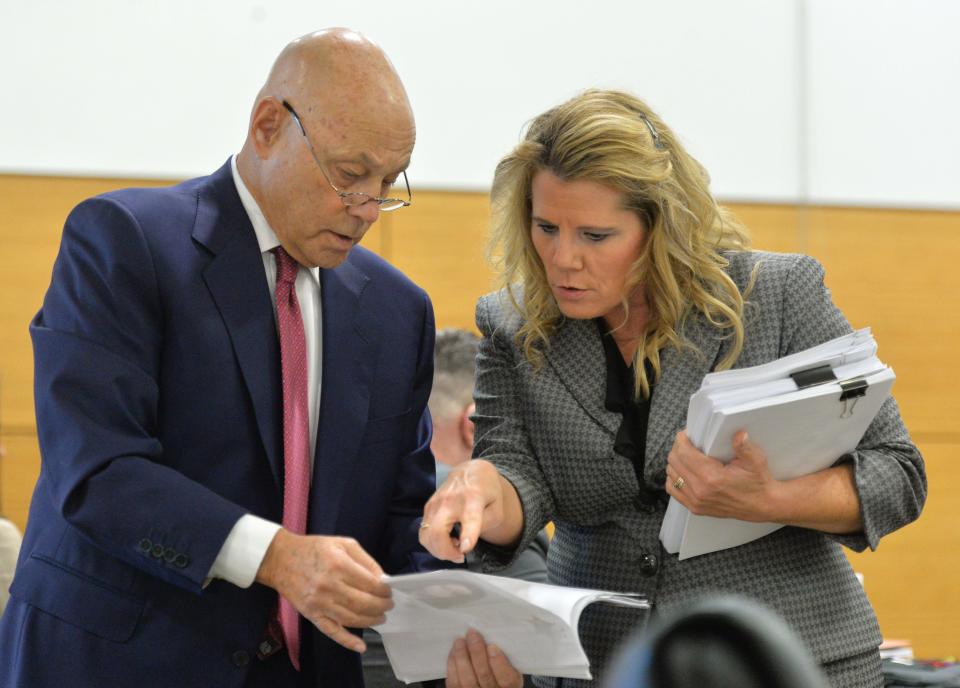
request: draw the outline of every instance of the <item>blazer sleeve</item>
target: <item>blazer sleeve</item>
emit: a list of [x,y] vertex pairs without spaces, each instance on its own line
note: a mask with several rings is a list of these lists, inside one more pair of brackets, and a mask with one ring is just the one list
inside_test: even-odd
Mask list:
[[[868,427],[856,450],[840,458],[837,463],[850,463],[853,467],[864,527],[861,533],[829,537],[856,551],[876,548],[881,537],[915,520],[919,515],[926,499],[927,484],[923,459],[910,438],[901,418],[895,401],[891,396],[882,406],[875,419]],[[781,356],[794,353],[847,333],[852,329],[832,300],[824,281],[824,269],[815,259],[799,255],[784,279],[783,305],[784,321]]]
[[[35,390],[38,434],[44,466],[46,497],[65,520],[102,551],[159,578],[198,593],[224,539],[245,510],[177,471],[157,436],[159,384],[163,330],[163,306],[149,246],[135,217],[116,200],[98,198],[80,204],[67,220],[49,288],[42,307],[30,327],[35,353]],[[161,557],[149,552],[163,542]]]
[[518,371],[529,364],[512,340],[512,334],[503,324],[497,295],[489,295],[479,300],[476,313],[476,323],[483,336],[477,359],[475,395],[475,434],[474,457],[488,460],[495,465],[500,473],[517,491],[523,509],[524,523],[521,539],[515,548],[497,547],[483,541],[478,542],[477,551],[485,570],[496,571],[508,566],[526,549],[555,513],[555,502],[550,488],[530,444],[524,421],[523,404],[532,402],[524,393]]

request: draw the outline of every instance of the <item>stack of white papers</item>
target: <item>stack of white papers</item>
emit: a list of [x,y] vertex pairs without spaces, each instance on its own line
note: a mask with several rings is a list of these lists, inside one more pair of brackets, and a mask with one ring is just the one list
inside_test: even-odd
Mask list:
[[[807,350],[759,366],[707,374],[699,391],[690,398],[686,431],[693,445],[706,454],[724,462],[733,459],[732,437],[741,429],[748,431],[751,440],[765,451],[773,478],[787,480],[827,468],[855,448],[892,388],[895,373],[876,357],[876,343],[868,327]],[[748,522],[694,515],[671,497],[659,537],[666,550],[682,559],[744,544],[777,530],[781,524]]]
[[468,629],[478,630],[488,643],[496,644],[518,670],[525,674],[590,679],[589,662],[579,641],[577,626],[582,611],[590,603],[603,601],[619,605],[647,609],[650,605],[640,596],[535,583],[459,570],[449,570],[426,573],[384,577],[392,590],[395,607],[387,613],[387,622],[373,628],[381,634],[386,652],[396,677],[408,683],[446,677],[447,658],[456,638],[465,636]]

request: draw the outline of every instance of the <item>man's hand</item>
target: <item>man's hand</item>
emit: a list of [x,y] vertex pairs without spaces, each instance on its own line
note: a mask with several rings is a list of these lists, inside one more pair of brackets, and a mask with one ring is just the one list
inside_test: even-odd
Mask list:
[[385,621],[385,612],[393,606],[390,589],[381,579],[383,571],[373,558],[353,539],[329,536],[298,536],[281,528],[271,543],[258,571],[256,580],[274,589],[292,603],[299,612],[332,640],[353,651],[362,652],[367,648],[362,640],[348,631],[346,627],[368,627]]
[[493,645],[487,645],[479,632],[472,629],[467,632],[466,639],[457,639],[448,657],[446,687],[451,688],[523,688],[523,675],[516,670],[500,649]]

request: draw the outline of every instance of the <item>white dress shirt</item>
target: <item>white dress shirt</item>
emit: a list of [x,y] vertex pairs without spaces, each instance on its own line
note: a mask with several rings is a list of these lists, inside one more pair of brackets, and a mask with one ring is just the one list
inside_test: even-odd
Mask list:
[[0,517],[0,613],[1,615],[9,599],[9,589],[14,573],[21,544],[21,536],[15,525],[9,520]]
[[[209,577],[224,579],[240,587],[248,587],[253,583],[260,565],[273,538],[282,526],[248,513],[239,519],[229,534],[211,568]],[[307,351],[309,432],[311,471],[315,451],[322,376],[322,324],[319,267],[307,268],[301,266],[295,282],[295,289],[303,320]],[[263,261],[271,301],[276,316],[274,293],[276,282],[276,261],[272,250],[281,244],[268,223],[257,203],[239,175],[235,155],[231,160],[232,174],[238,193],[256,234]]]

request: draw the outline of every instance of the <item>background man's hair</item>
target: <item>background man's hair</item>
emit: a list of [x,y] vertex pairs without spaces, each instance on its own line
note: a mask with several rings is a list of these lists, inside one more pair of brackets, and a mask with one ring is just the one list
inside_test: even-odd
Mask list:
[[474,379],[476,367],[476,358],[480,341],[478,336],[468,331],[457,328],[446,328],[437,332],[435,350],[435,369],[432,390],[429,402],[429,408],[434,420],[447,420],[460,414],[473,400]]

